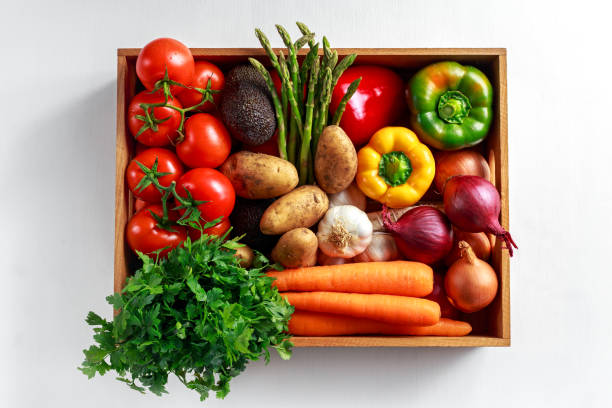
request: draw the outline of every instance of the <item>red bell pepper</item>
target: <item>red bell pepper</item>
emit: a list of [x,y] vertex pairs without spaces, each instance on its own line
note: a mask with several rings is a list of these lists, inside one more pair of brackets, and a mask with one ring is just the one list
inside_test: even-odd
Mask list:
[[332,116],[346,92],[351,82],[357,78],[363,77],[355,93],[348,102],[341,120],[340,125],[357,147],[368,142],[372,135],[381,128],[391,125],[398,120],[405,108],[404,91],[404,83],[401,77],[390,69],[379,66],[355,66],[347,69],[339,79],[333,91],[330,107],[330,117]]

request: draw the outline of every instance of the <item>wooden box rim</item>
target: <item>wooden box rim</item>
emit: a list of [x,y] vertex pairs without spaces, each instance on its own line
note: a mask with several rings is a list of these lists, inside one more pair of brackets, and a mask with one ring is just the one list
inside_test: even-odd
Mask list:
[[[492,170],[495,180],[495,184],[501,194],[501,224],[505,229],[509,229],[508,171],[507,98],[506,48],[335,48],[340,56],[356,53],[361,59],[373,57],[417,57],[438,60],[442,58],[471,60],[476,59],[495,64],[494,81],[495,97],[497,143],[491,146],[495,166]],[[327,337],[293,337],[292,341],[296,347],[465,347],[510,346],[510,307],[509,256],[507,251],[502,251],[499,242],[494,249],[495,263],[499,265],[500,287],[499,296],[501,316],[497,318],[499,336],[470,335],[465,337],[396,336],[349,336]],[[134,61],[140,51],[140,48],[118,48],[117,53],[118,60],[117,83],[117,124],[116,157],[114,274],[114,291],[120,291],[127,275],[126,254],[124,235],[125,224],[131,211],[131,206],[124,182],[125,169],[129,160],[129,150],[127,146],[127,133],[125,117],[126,97],[131,90],[126,89],[129,80],[128,63]],[[266,56],[262,48],[190,48],[194,57],[244,58],[250,56],[261,58]]]

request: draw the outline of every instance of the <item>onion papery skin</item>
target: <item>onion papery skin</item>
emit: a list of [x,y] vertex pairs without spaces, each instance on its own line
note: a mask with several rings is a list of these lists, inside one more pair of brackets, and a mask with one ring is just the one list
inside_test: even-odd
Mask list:
[[453,241],[451,224],[445,215],[434,207],[422,206],[411,209],[404,214],[394,223],[389,219],[387,206],[383,206],[383,222],[386,229],[391,232],[400,251],[407,259],[424,263],[430,265],[434,264],[446,256],[452,248]]
[[488,236],[482,232],[474,233],[462,231],[455,227],[454,226],[453,231],[454,244],[448,255],[445,257],[444,262],[447,266],[451,266],[455,261],[461,257],[461,251],[458,245],[458,241],[466,241],[472,248],[476,256],[480,259],[487,261],[489,260],[491,252],[491,243]]
[[470,246],[465,241],[461,241],[462,255],[447,271],[444,282],[444,287],[449,300],[453,306],[465,313],[473,313],[481,310],[490,304],[494,299],[497,293],[498,287],[498,280],[494,270],[489,264],[477,258],[474,254]]
[[436,169],[434,181],[437,190],[442,194],[444,190],[445,184],[450,177],[461,175],[470,175],[479,176],[487,180],[490,178],[490,168],[486,160],[480,153],[470,150],[461,150],[450,152],[441,152],[435,155],[436,161]]
[[447,180],[444,192],[444,210],[453,225],[466,232],[481,232],[490,233],[504,240],[511,257],[513,254],[513,247],[518,248],[511,236],[499,223],[500,205],[500,197],[498,191],[489,181],[477,176],[455,176]]

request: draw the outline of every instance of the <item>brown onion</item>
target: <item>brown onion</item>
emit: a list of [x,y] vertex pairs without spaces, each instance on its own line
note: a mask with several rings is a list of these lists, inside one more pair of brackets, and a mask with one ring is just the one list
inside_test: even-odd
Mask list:
[[500,196],[498,191],[489,181],[477,176],[454,176],[447,181],[444,192],[443,200],[445,213],[454,225],[465,232],[488,232],[504,240],[510,256],[514,255],[512,246],[518,248],[511,236],[499,223],[500,207]]
[[391,232],[400,251],[407,259],[421,262],[427,264],[433,264],[443,258],[452,249],[452,231],[450,223],[444,213],[433,207],[423,206],[413,208],[405,213],[394,223],[391,219],[387,207],[383,205],[383,223],[386,229]]
[[424,298],[434,301],[439,304],[441,312],[441,317],[452,319],[457,319],[459,312],[449,301],[445,292],[444,287],[444,276],[438,272],[434,272],[434,279],[433,292]]
[[440,193],[444,193],[444,187],[448,179],[454,176],[461,175],[470,175],[482,177],[488,181],[490,177],[490,169],[488,163],[482,155],[472,150],[458,150],[460,151],[446,152],[441,153],[436,156],[436,167],[434,181],[435,186]]
[[471,247],[477,257],[487,262],[490,257],[491,251],[491,243],[488,236],[484,232],[473,233],[462,231],[455,227],[453,227],[453,231],[454,239],[453,248],[445,258],[444,263],[448,266],[452,265],[455,261],[461,257],[461,251],[458,245],[459,241],[466,241]]
[[496,296],[498,284],[497,277],[492,267],[487,263],[477,258],[469,244],[464,241],[460,241],[458,246],[462,249],[461,258],[454,263],[447,271],[444,284],[447,295],[451,304],[461,311],[468,313],[477,312],[490,304]]

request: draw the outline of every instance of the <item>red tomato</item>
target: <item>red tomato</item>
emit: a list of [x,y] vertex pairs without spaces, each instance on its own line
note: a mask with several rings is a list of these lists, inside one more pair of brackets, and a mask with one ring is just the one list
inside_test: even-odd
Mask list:
[[187,172],[179,179],[176,190],[179,195],[184,198],[188,198],[187,190],[196,201],[208,201],[198,206],[201,213],[201,218],[205,221],[211,221],[220,217],[228,217],[234,208],[235,200],[235,192],[231,183],[227,177],[218,171],[210,168],[196,168]]
[[[228,217],[224,217],[221,221],[212,227],[205,229],[203,232],[208,235],[221,236],[227,232],[231,226],[230,222]],[[197,240],[201,237],[201,232],[197,229],[192,228],[188,228],[188,234],[193,242]]]
[[[158,124],[158,130],[147,129],[136,138],[136,136],[145,122],[137,118],[137,115],[143,116],[146,114],[139,104],[144,103],[164,103],[164,97],[159,92],[152,94],[147,91],[143,91],[135,96],[130,103],[128,109],[128,127],[131,133],[139,143],[149,146],[159,147],[169,145],[178,135],[177,130],[180,125],[180,113],[172,108],[164,107],[159,107],[153,108],[153,114],[158,120],[169,118],[168,120]],[[167,100],[169,104],[182,109],[182,104],[175,98]]]
[[[136,63],[136,72],[139,79],[147,90],[152,90],[156,82],[164,78],[165,73],[167,69],[169,79],[180,83],[189,87],[194,76],[194,72],[195,62],[190,50],[182,43],[174,39],[168,38],[160,38],[152,41],[143,47],[138,56]],[[173,95],[179,94],[185,88],[173,85],[169,87]]]
[[341,120],[340,125],[357,147],[368,142],[372,135],[381,128],[391,125],[398,119],[405,107],[405,103],[402,90],[404,86],[402,78],[392,70],[379,66],[354,66],[347,69],[339,79],[333,91],[330,106],[330,117],[335,112],[342,98],[345,94],[351,82],[357,78],[362,77],[360,84],[354,94],[348,102]]
[[172,152],[166,149],[160,148],[151,148],[135,156],[127,167],[126,172],[127,183],[130,190],[137,197],[150,203],[161,202],[162,194],[152,183],[142,191],[138,191],[137,186],[145,174],[136,163],[139,162],[151,170],[157,158],[158,163],[157,167],[157,171],[161,173],[169,173],[171,174],[159,177],[159,182],[162,186],[167,187],[174,181],[177,182],[183,173],[183,166],[176,155]]
[[137,198],[134,201],[134,212],[138,212],[139,211],[148,205],[150,204],[145,201],[141,199]]
[[126,230],[126,236],[127,242],[131,249],[135,251],[137,250],[146,254],[150,254],[158,249],[165,248],[160,254],[160,258],[165,258],[169,251],[175,248],[179,245],[186,239],[187,235],[185,227],[177,225],[172,226],[173,231],[166,230],[158,226],[150,211],[161,217],[163,214],[163,210],[161,206],[156,204],[147,206],[132,216],[127,225]]
[[244,144],[243,148],[249,151],[257,153],[261,153],[279,157],[278,142],[278,134],[279,133],[275,132],[271,139],[263,144],[257,146],[253,146]]
[[204,113],[199,113],[192,116],[185,122],[184,133],[185,139],[176,145],[176,151],[178,156],[184,164],[192,168],[202,167],[215,168],[221,165],[227,158],[230,153],[232,144],[230,135],[221,121],[210,114]]
[[[211,80],[211,89],[221,91],[223,90],[225,83],[225,79],[221,70],[215,65],[207,61],[197,61],[195,64],[195,72],[191,86],[199,88],[206,89],[209,79]],[[202,94],[196,90],[190,89],[186,89],[177,96],[183,106],[188,107],[196,105],[202,101]],[[213,94],[214,103],[207,102],[198,108],[199,111],[206,112],[213,111],[220,104],[221,92]]]

